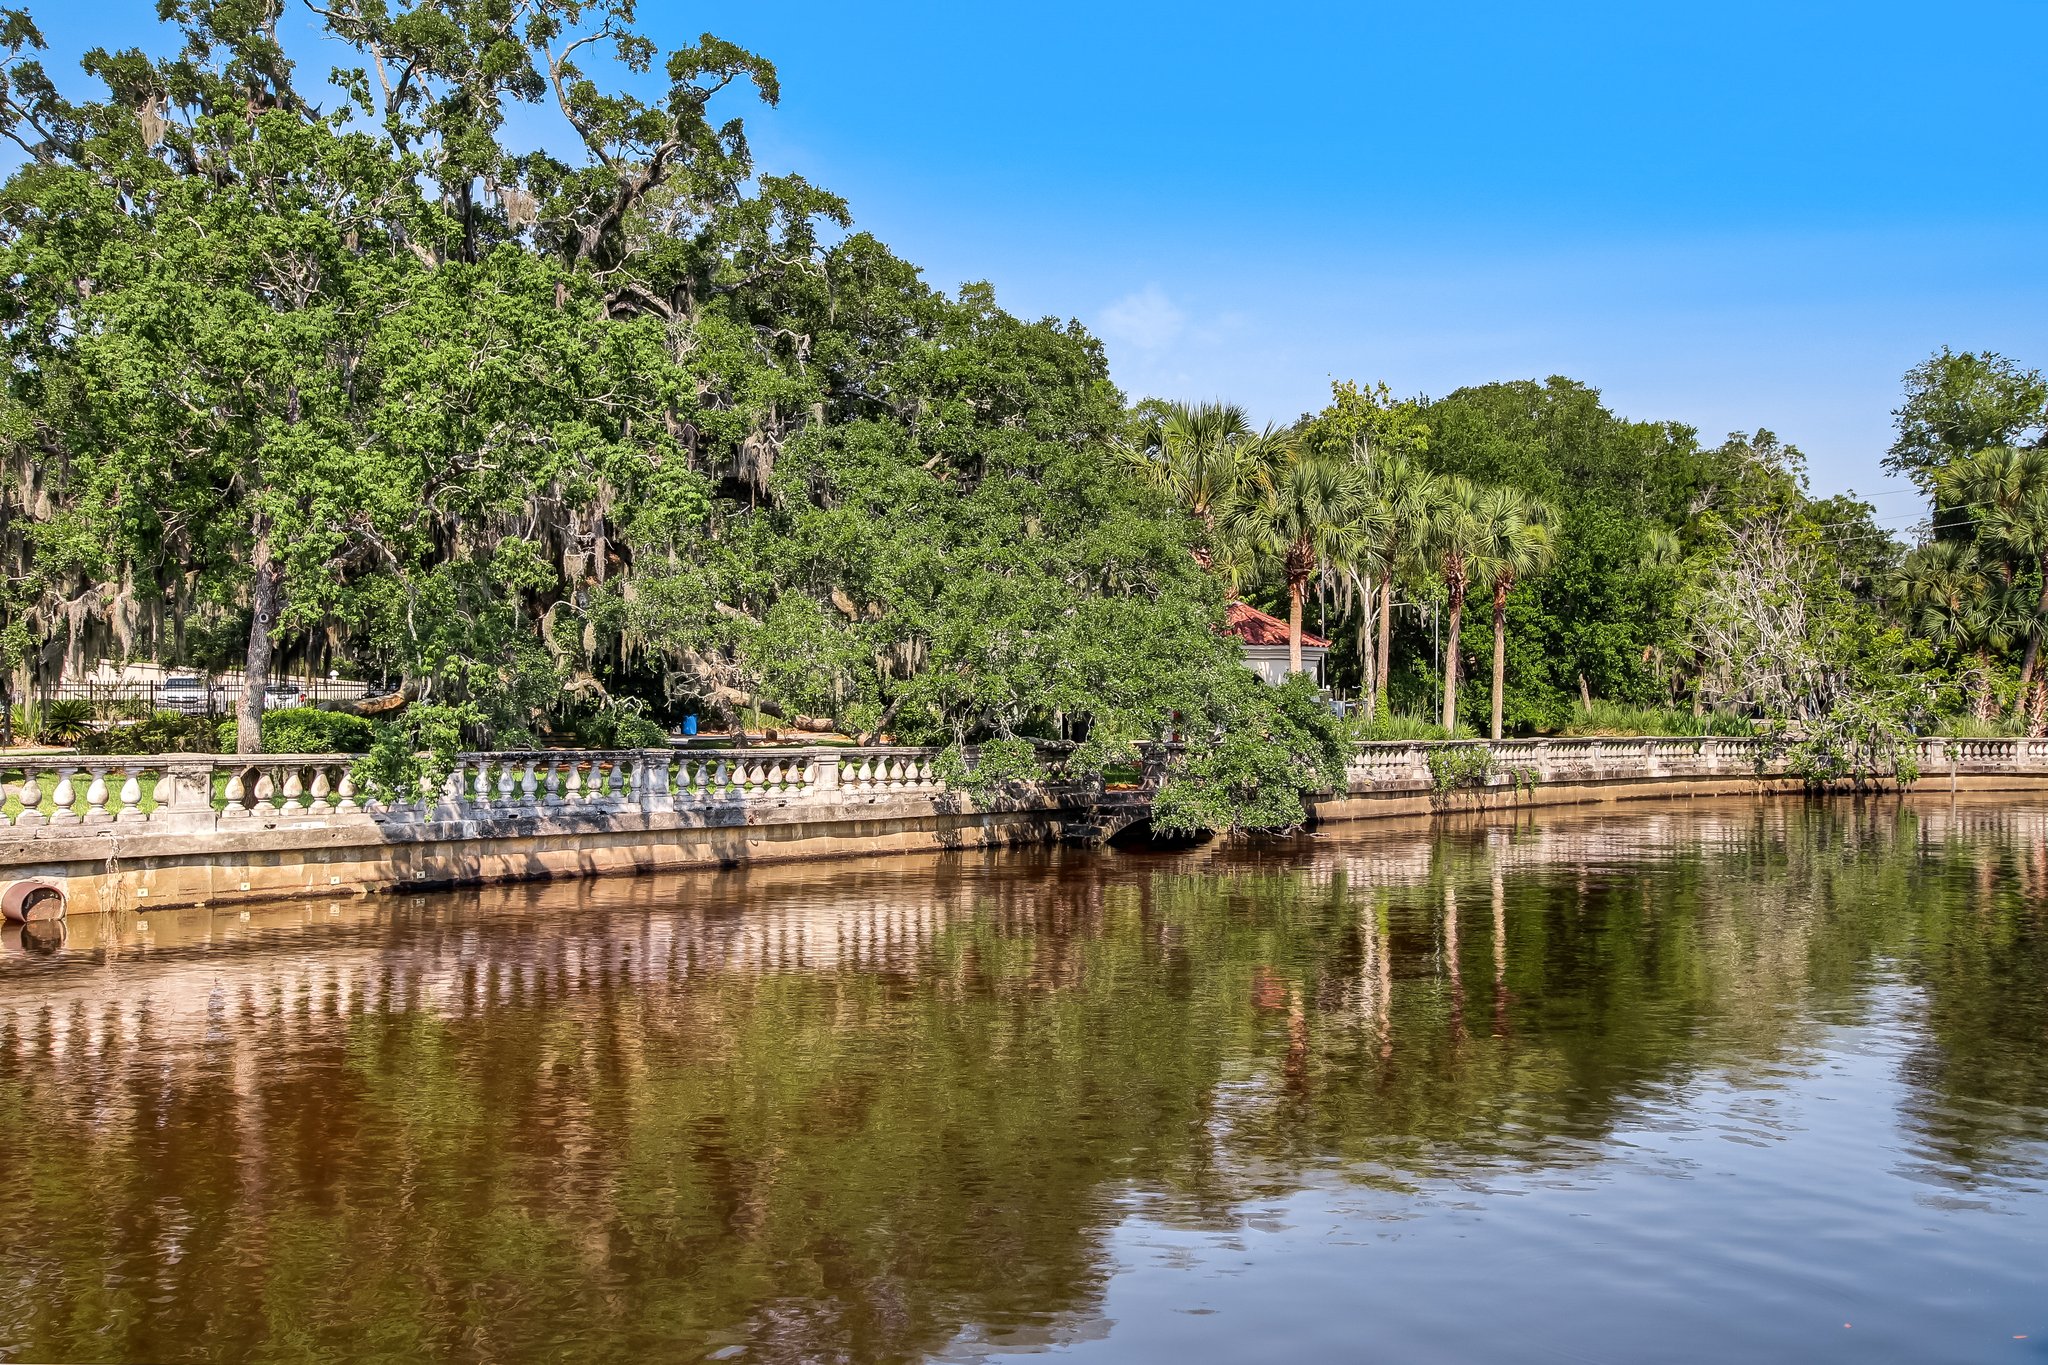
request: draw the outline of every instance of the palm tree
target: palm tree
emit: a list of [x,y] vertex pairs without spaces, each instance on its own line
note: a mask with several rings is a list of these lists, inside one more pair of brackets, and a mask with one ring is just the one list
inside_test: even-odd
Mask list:
[[1303,605],[1310,582],[1323,568],[1347,565],[1362,554],[1377,525],[1365,492],[1363,472],[1354,462],[1312,452],[1287,433],[1269,429],[1243,450],[1238,480],[1219,510],[1219,538],[1241,547],[1260,562],[1276,565],[1285,581],[1288,595],[1289,672],[1302,673],[1301,646]]
[[1355,456],[1364,472],[1365,498],[1371,526],[1378,533],[1370,540],[1370,559],[1379,576],[1379,606],[1373,694],[1369,714],[1377,714],[1386,707],[1390,665],[1393,584],[1412,556],[1429,541],[1444,504],[1444,483],[1440,478],[1407,455],[1361,449]]
[[[1249,448],[1258,440],[1242,407],[1218,402],[1194,403],[1170,403],[1142,429],[1137,448],[1125,447],[1144,480],[1196,515],[1212,538],[1216,536],[1218,508],[1235,486]],[[1214,562],[1210,547],[1196,548],[1195,557],[1207,569]]]
[[2022,716],[2040,708],[2033,705],[2040,668],[2044,621],[2048,619],[2048,450],[1992,448],[1967,456],[1940,473],[1938,487],[1946,499],[1974,517],[1980,543],[2003,553],[2002,576],[2011,585],[2019,563],[2038,568],[2041,576],[2040,594],[2027,623],[2027,640],[2020,671],[2016,709]]
[[1444,664],[1443,725],[1447,732],[1455,732],[1457,695],[1460,667],[1458,643],[1466,597],[1470,587],[1474,565],[1487,548],[1486,529],[1479,514],[1480,491],[1468,480],[1456,475],[1444,480],[1442,502],[1430,528],[1426,551],[1442,577],[1449,600],[1449,617]]
[[1989,682],[1989,648],[2003,633],[1997,612],[1989,607],[1996,590],[1975,546],[1962,541],[1933,541],[1910,552],[1899,567],[1895,587],[1914,627],[1930,639],[1953,648],[1958,655],[1975,654],[1979,680],[1976,707],[1979,719],[1990,719],[1993,708]]
[[1555,556],[1555,514],[1546,501],[1510,486],[1494,486],[1481,490],[1473,511],[1480,527],[1480,545],[1474,560],[1476,570],[1491,583],[1493,594],[1493,664],[1490,737],[1495,741],[1502,739],[1505,668],[1506,605],[1516,581],[1547,569]]

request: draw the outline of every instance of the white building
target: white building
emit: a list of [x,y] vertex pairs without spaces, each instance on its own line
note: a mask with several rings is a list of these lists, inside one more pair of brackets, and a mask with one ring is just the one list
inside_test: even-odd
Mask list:
[[[1289,663],[1288,630],[1286,623],[1243,602],[1229,604],[1226,629],[1240,640],[1247,665],[1267,683],[1277,686],[1287,680]],[[1323,680],[1323,663],[1328,651],[1329,641],[1304,630],[1301,639],[1302,669],[1320,685]]]

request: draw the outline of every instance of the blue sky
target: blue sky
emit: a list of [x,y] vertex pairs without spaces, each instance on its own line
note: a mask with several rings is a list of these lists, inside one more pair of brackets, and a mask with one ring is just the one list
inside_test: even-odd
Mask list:
[[[1134,396],[1229,397],[1274,421],[1320,405],[1332,378],[1383,380],[1404,394],[1560,372],[1597,386],[1624,415],[1687,421],[1709,436],[1766,425],[1808,452],[1816,488],[1874,493],[1884,521],[1905,525],[1919,507],[1878,472],[1903,371],[1940,345],[1992,349],[2048,366],[2048,171],[2038,54],[2048,46],[2048,3],[1905,4],[1350,4],[1342,6],[742,4],[641,4],[642,24],[669,43],[707,29],[760,51],[779,65],[785,98],[777,110],[746,109],[761,169],[799,171],[851,198],[856,218],[947,288],[986,278],[1013,311],[1078,318],[1105,338],[1116,379]],[[63,60],[151,13],[149,0],[63,7],[28,0]]]

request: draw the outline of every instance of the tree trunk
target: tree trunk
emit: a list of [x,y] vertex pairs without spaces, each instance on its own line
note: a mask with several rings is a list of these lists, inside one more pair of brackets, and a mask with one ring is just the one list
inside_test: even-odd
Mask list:
[[11,748],[15,742],[15,737],[12,714],[12,668],[0,666],[0,748]]
[[1494,586],[1493,617],[1493,667],[1491,709],[1491,739],[1496,742],[1502,740],[1505,670],[1505,610],[1510,584],[1506,576],[1496,578]]
[[1289,675],[1303,673],[1302,656],[1302,627],[1304,588],[1304,580],[1290,575],[1288,582],[1289,606],[1288,631]]
[[1375,666],[1375,715],[1385,710],[1388,703],[1392,606],[1392,575],[1390,571],[1383,576],[1380,591],[1380,613],[1378,625],[1377,655]]
[[1461,627],[1464,596],[1462,589],[1454,586],[1450,596],[1450,610],[1444,653],[1443,725],[1448,736],[1455,737],[1457,693],[1459,673],[1459,657],[1458,640]]
[[1353,585],[1357,590],[1359,604],[1362,608],[1362,617],[1356,635],[1356,648],[1362,675],[1363,686],[1361,692],[1368,721],[1376,714],[1377,677],[1373,667],[1375,624],[1374,608],[1377,600],[1377,591],[1369,578],[1360,583],[1354,578]]
[[1990,721],[1996,713],[1994,696],[1991,678],[1991,665],[1988,651],[1981,647],[1976,651],[1978,697],[1976,708],[1978,720]]
[[261,718],[274,645],[273,635],[283,604],[282,568],[273,555],[267,521],[258,525],[253,558],[252,619],[245,659],[244,687],[237,708],[236,753],[257,754],[262,752]]
[[2048,615],[2048,557],[2044,557],[2041,566],[2043,585],[2037,605],[2036,619],[2030,627],[2020,672],[2016,707],[2023,715],[2029,704],[2033,682],[2038,664],[2042,639],[2042,618]]

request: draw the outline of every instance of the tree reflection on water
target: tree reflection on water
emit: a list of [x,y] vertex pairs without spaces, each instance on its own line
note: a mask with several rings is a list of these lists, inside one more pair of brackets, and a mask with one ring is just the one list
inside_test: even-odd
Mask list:
[[0,1131],[11,1180],[0,1206],[0,1348],[31,1359],[693,1357],[744,1344],[751,1360],[901,1359],[977,1340],[1058,1341],[1099,1332],[1108,1232],[1129,1217],[1230,1228],[1248,1203],[1334,1176],[1389,1193],[1602,1163],[1615,1128],[1705,1080],[1768,1090],[1835,1029],[1887,1010],[1912,1017],[1902,1124],[1917,1177],[1962,1199],[2039,1190],[2048,1094],[2048,809],[1976,803],[1844,802],[1629,808],[1515,824],[1456,822],[1172,855],[1015,853],[804,866],[403,899],[78,921],[61,951],[0,959]]

